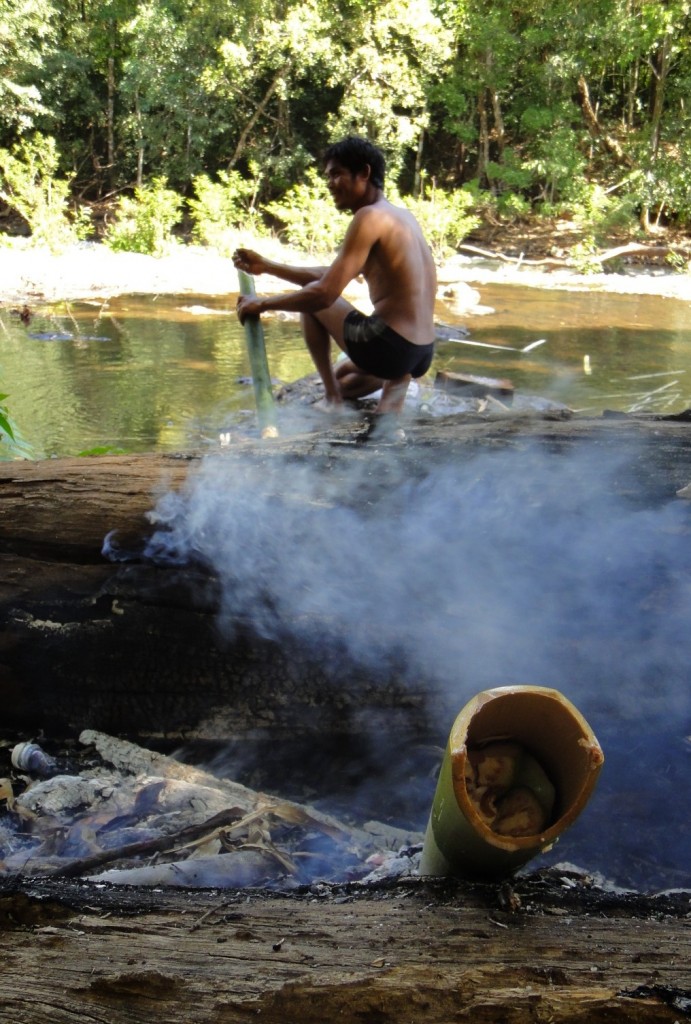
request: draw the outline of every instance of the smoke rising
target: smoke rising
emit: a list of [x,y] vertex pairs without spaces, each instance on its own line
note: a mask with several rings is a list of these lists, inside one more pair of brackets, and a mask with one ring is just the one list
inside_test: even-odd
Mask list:
[[688,715],[691,701],[686,677],[690,654],[691,588],[687,534],[689,504],[673,497],[654,508],[646,505],[629,473],[629,457],[581,452],[550,454],[536,448],[411,467],[380,455],[364,462],[313,465],[292,460],[261,465],[207,457],[183,494],[168,494],[154,512],[158,527],[147,552],[153,559],[202,560],[217,574],[222,591],[220,624],[230,636],[237,620],[249,621],[259,634],[279,641],[289,636],[314,645],[326,659],[331,642],[364,668],[380,671],[392,660],[413,679],[433,679],[464,698],[484,687],[524,681],[557,687],[584,710],[630,717],[653,714]]

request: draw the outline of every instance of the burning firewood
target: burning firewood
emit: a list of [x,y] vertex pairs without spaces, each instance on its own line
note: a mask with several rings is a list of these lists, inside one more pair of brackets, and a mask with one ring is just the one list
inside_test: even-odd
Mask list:
[[0,850],[0,871],[92,878],[129,884],[202,886],[291,885],[331,876],[359,878],[371,870],[366,858],[383,848],[386,826],[354,828],[314,808],[271,797],[134,744],[99,732],[85,731],[80,742],[96,749],[107,764],[87,768],[80,774],[37,779],[21,776],[29,785],[15,798],[10,784],[6,797],[10,819],[14,824]]

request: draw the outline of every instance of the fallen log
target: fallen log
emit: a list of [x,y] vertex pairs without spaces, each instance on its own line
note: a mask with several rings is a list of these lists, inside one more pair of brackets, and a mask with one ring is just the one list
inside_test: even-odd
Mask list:
[[[350,731],[373,709],[386,709],[391,729],[406,730],[413,720],[417,736],[425,733],[425,693],[397,685],[396,676],[369,678],[342,659],[324,664],[323,654],[311,652],[298,640],[278,643],[256,634],[251,622],[235,621],[232,654],[218,628],[219,593],[214,571],[200,564],[163,565],[141,556],[155,525],[150,516],[159,496],[182,491],[203,460],[144,455],[0,463],[0,689],[7,728],[35,734],[37,728],[62,734],[88,728],[143,737],[219,738],[278,728],[294,736],[320,728]],[[416,422],[407,427],[408,442],[400,446],[362,433],[360,424],[337,426],[311,434],[237,445],[222,454],[228,473],[238,475],[250,464],[269,485],[276,471],[309,464],[326,479],[351,471],[364,482],[375,460],[379,471],[377,482],[348,492],[347,502],[366,509],[386,491],[387,479],[418,478],[446,460],[459,464],[481,453],[506,449],[520,453],[535,446],[567,452],[586,446],[600,453],[618,451],[631,467],[620,476],[624,490],[637,489],[646,501],[665,500],[688,485],[691,473],[687,423],[650,417],[619,417],[564,421],[504,415],[500,418]],[[451,721],[459,708],[440,693],[436,711]],[[104,557],[103,546],[107,534],[115,535],[115,560]],[[323,501],[323,517],[332,515],[329,499]],[[337,691],[340,697],[336,708],[330,695]],[[286,502],[304,500],[287,494]]]
[[458,251],[485,258],[513,264],[529,266],[544,266],[565,267],[571,265],[567,259],[555,257],[546,257],[538,259],[532,259],[526,258],[522,255],[516,257],[504,253],[489,250],[469,244],[464,243],[458,246]]
[[423,879],[376,886],[317,886],[289,896],[254,892],[159,892],[38,879],[0,886],[1,1020],[15,1024],[63,1024],[86,1017],[115,1024],[134,1024],[163,1015],[174,1024],[221,1021],[233,1024],[257,1016],[271,1024],[299,1020],[314,1024],[324,1021],[445,1024],[453,1021],[572,1024],[603,1020],[632,1024],[673,1024],[688,1018],[691,999],[688,897],[637,898],[602,892],[564,871],[516,880],[510,887],[431,884]]
[[[631,242],[623,245],[613,247],[602,252],[589,254],[589,259],[596,263],[603,264],[615,259],[627,256],[637,256],[655,260],[673,255],[688,260],[691,255],[688,246],[670,245],[659,245]],[[539,267],[575,267],[577,262],[570,258],[548,257],[537,259],[529,259],[522,256],[513,256],[500,252],[488,250],[469,244],[463,244],[458,247],[459,251],[486,258],[520,266]]]

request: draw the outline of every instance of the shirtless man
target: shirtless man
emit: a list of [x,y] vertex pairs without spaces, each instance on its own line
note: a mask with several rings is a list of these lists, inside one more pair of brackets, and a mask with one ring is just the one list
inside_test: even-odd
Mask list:
[[[418,223],[409,211],[392,205],[383,195],[385,161],[381,151],[364,139],[350,137],[326,150],[324,161],[329,190],[337,208],[354,214],[338,254],[330,267],[304,268],[275,263],[246,248],[237,249],[233,257],[235,266],[251,274],[269,273],[297,286],[298,290],[273,296],[238,297],[237,308],[239,320],[271,310],[300,311],[304,339],[324,385],[326,403],[334,406],[383,388],[377,411],[383,413],[401,411],[410,380],[425,375],[432,361],[434,337],[433,313],[436,290],[436,274],[433,258]],[[373,308],[372,316],[363,315],[341,296],[348,283],[362,273],[366,279]],[[333,368],[331,361],[331,338],[350,357]]]

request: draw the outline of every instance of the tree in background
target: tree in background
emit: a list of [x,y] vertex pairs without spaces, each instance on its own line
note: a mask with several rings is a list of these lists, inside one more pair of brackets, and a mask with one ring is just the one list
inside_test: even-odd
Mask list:
[[303,178],[330,140],[351,131],[367,134],[388,153],[391,184],[419,197],[426,181],[443,190],[470,184],[478,205],[501,216],[634,207],[646,228],[669,221],[689,223],[691,200],[682,168],[691,150],[688,98],[691,93],[691,0],[483,0],[161,0],[5,0],[0,26],[0,146],[8,150],[30,129],[55,139],[61,178],[72,177],[74,191],[89,202],[113,197],[159,178],[188,199],[203,176],[212,182],[233,171],[253,182],[253,207],[279,200]]
[[5,0],[0,17],[0,145],[10,145],[16,142],[22,133],[35,127],[37,118],[47,112],[43,100],[43,90],[46,80],[46,63],[55,45],[54,21],[56,14],[52,0]]
[[434,136],[443,164],[434,170],[457,182],[473,180],[499,198],[504,191],[519,191],[547,209],[579,204],[587,185],[597,183],[611,196],[628,197],[646,205],[643,185],[659,182],[670,212],[687,216],[688,203],[681,180],[672,181],[670,157],[688,149],[689,126],[684,97],[689,95],[689,38],[691,34],[690,0],[582,0],[578,5],[566,0],[497,0],[490,6],[479,0],[466,0],[456,24],[456,58],[448,76],[432,89]]

